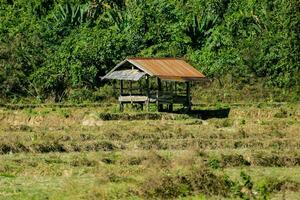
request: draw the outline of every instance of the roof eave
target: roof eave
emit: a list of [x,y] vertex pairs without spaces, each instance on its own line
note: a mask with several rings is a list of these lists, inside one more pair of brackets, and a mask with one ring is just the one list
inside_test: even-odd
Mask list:
[[156,76],[163,80],[176,81],[186,82],[187,81],[200,81],[206,79],[206,77],[205,76],[201,77],[189,77],[173,76],[158,76],[160,75]]

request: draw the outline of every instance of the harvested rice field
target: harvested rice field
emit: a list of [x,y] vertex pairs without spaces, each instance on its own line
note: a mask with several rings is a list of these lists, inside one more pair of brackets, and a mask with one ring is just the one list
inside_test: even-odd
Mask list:
[[[300,104],[256,105],[227,105],[230,110],[228,118],[222,118],[164,113],[133,111],[118,114],[116,105],[91,107],[67,107],[43,106],[27,108],[23,107],[13,108],[4,106],[0,108],[0,199],[190,199],[300,199]],[[209,112],[212,108],[198,108]]]

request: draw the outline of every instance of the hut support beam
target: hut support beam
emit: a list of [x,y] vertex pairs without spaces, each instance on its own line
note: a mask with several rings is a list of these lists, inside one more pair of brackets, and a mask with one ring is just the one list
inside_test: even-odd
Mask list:
[[123,94],[123,80],[120,80],[120,96],[124,95]]
[[169,104],[168,110],[169,112],[173,112],[173,104]]
[[[174,101],[174,99],[175,95],[176,97],[175,90],[175,86],[176,82],[170,82],[168,90],[169,91],[171,92],[173,97],[172,97]],[[168,106],[168,110],[169,112],[173,112],[173,100]]]
[[113,94],[115,97],[117,93],[116,90],[116,81],[114,80],[112,81],[113,87]]
[[147,110],[149,113],[150,107],[150,89],[149,78],[150,78],[147,74],[146,79],[146,83],[147,97],[147,103],[146,101],[147,106]]
[[[129,81],[129,95],[132,96],[132,81]],[[133,106],[133,101],[131,101],[131,106]]]
[[156,99],[157,107],[159,112],[163,110],[163,106],[164,105],[160,104],[159,99],[160,94],[162,90],[162,86],[161,79],[159,78],[157,78],[158,91],[157,92],[157,101]]
[[174,93],[176,96],[177,92],[177,84],[178,83],[174,82]]
[[186,89],[187,103],[187,107],[188,111],[191,111],[191,105],[190,90],[190,82],[188,82],[190,81],[186,82]]
[[[120,96],[124,95],[123,94],[123,80],[120,80]],[[120,112],[123,112],[124,108],[124,106],[122,102],[119,103],[120,108]]]

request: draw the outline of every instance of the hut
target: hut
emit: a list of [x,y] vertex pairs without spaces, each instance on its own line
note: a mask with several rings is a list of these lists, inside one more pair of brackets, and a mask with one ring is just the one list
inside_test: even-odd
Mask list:
[[120,92],[119,99],[120,109],[122,112],[124,108],[124,104],[139,104],[143,107],[145,104],[149,109],[149,104],[154,103],[157,105],[159,111],[167,110],[172,112],[174,104],[182,104],[187,110],[191,110],[191,106],[190,83],[194,81],[199,81],[206,77],[198,71],[184,60],[175,58],[129,58],[116,65],[110,72],[105,75],[102,79],[114,80],[114,83],[119,82],[119,88]]

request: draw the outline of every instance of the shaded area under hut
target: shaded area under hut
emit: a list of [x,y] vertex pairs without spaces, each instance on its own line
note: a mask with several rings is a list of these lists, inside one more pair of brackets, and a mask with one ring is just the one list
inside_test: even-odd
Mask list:
[[204,75],[198,71],[184,60],[175,58],[128,58],[120,63],[101,79],[115,80],[119,82],[120,97],[119,95],[120,110],[123,111],[124,107],[124,104],[140,104],[141,106],[145,105],[149,108],[149,104],[154,103],[157,105],[158,111],[173,111],[173,104],[180,104],[190,112],[192,105],[190,91],[190,83],[193,81],[197,81],[205,79]]

